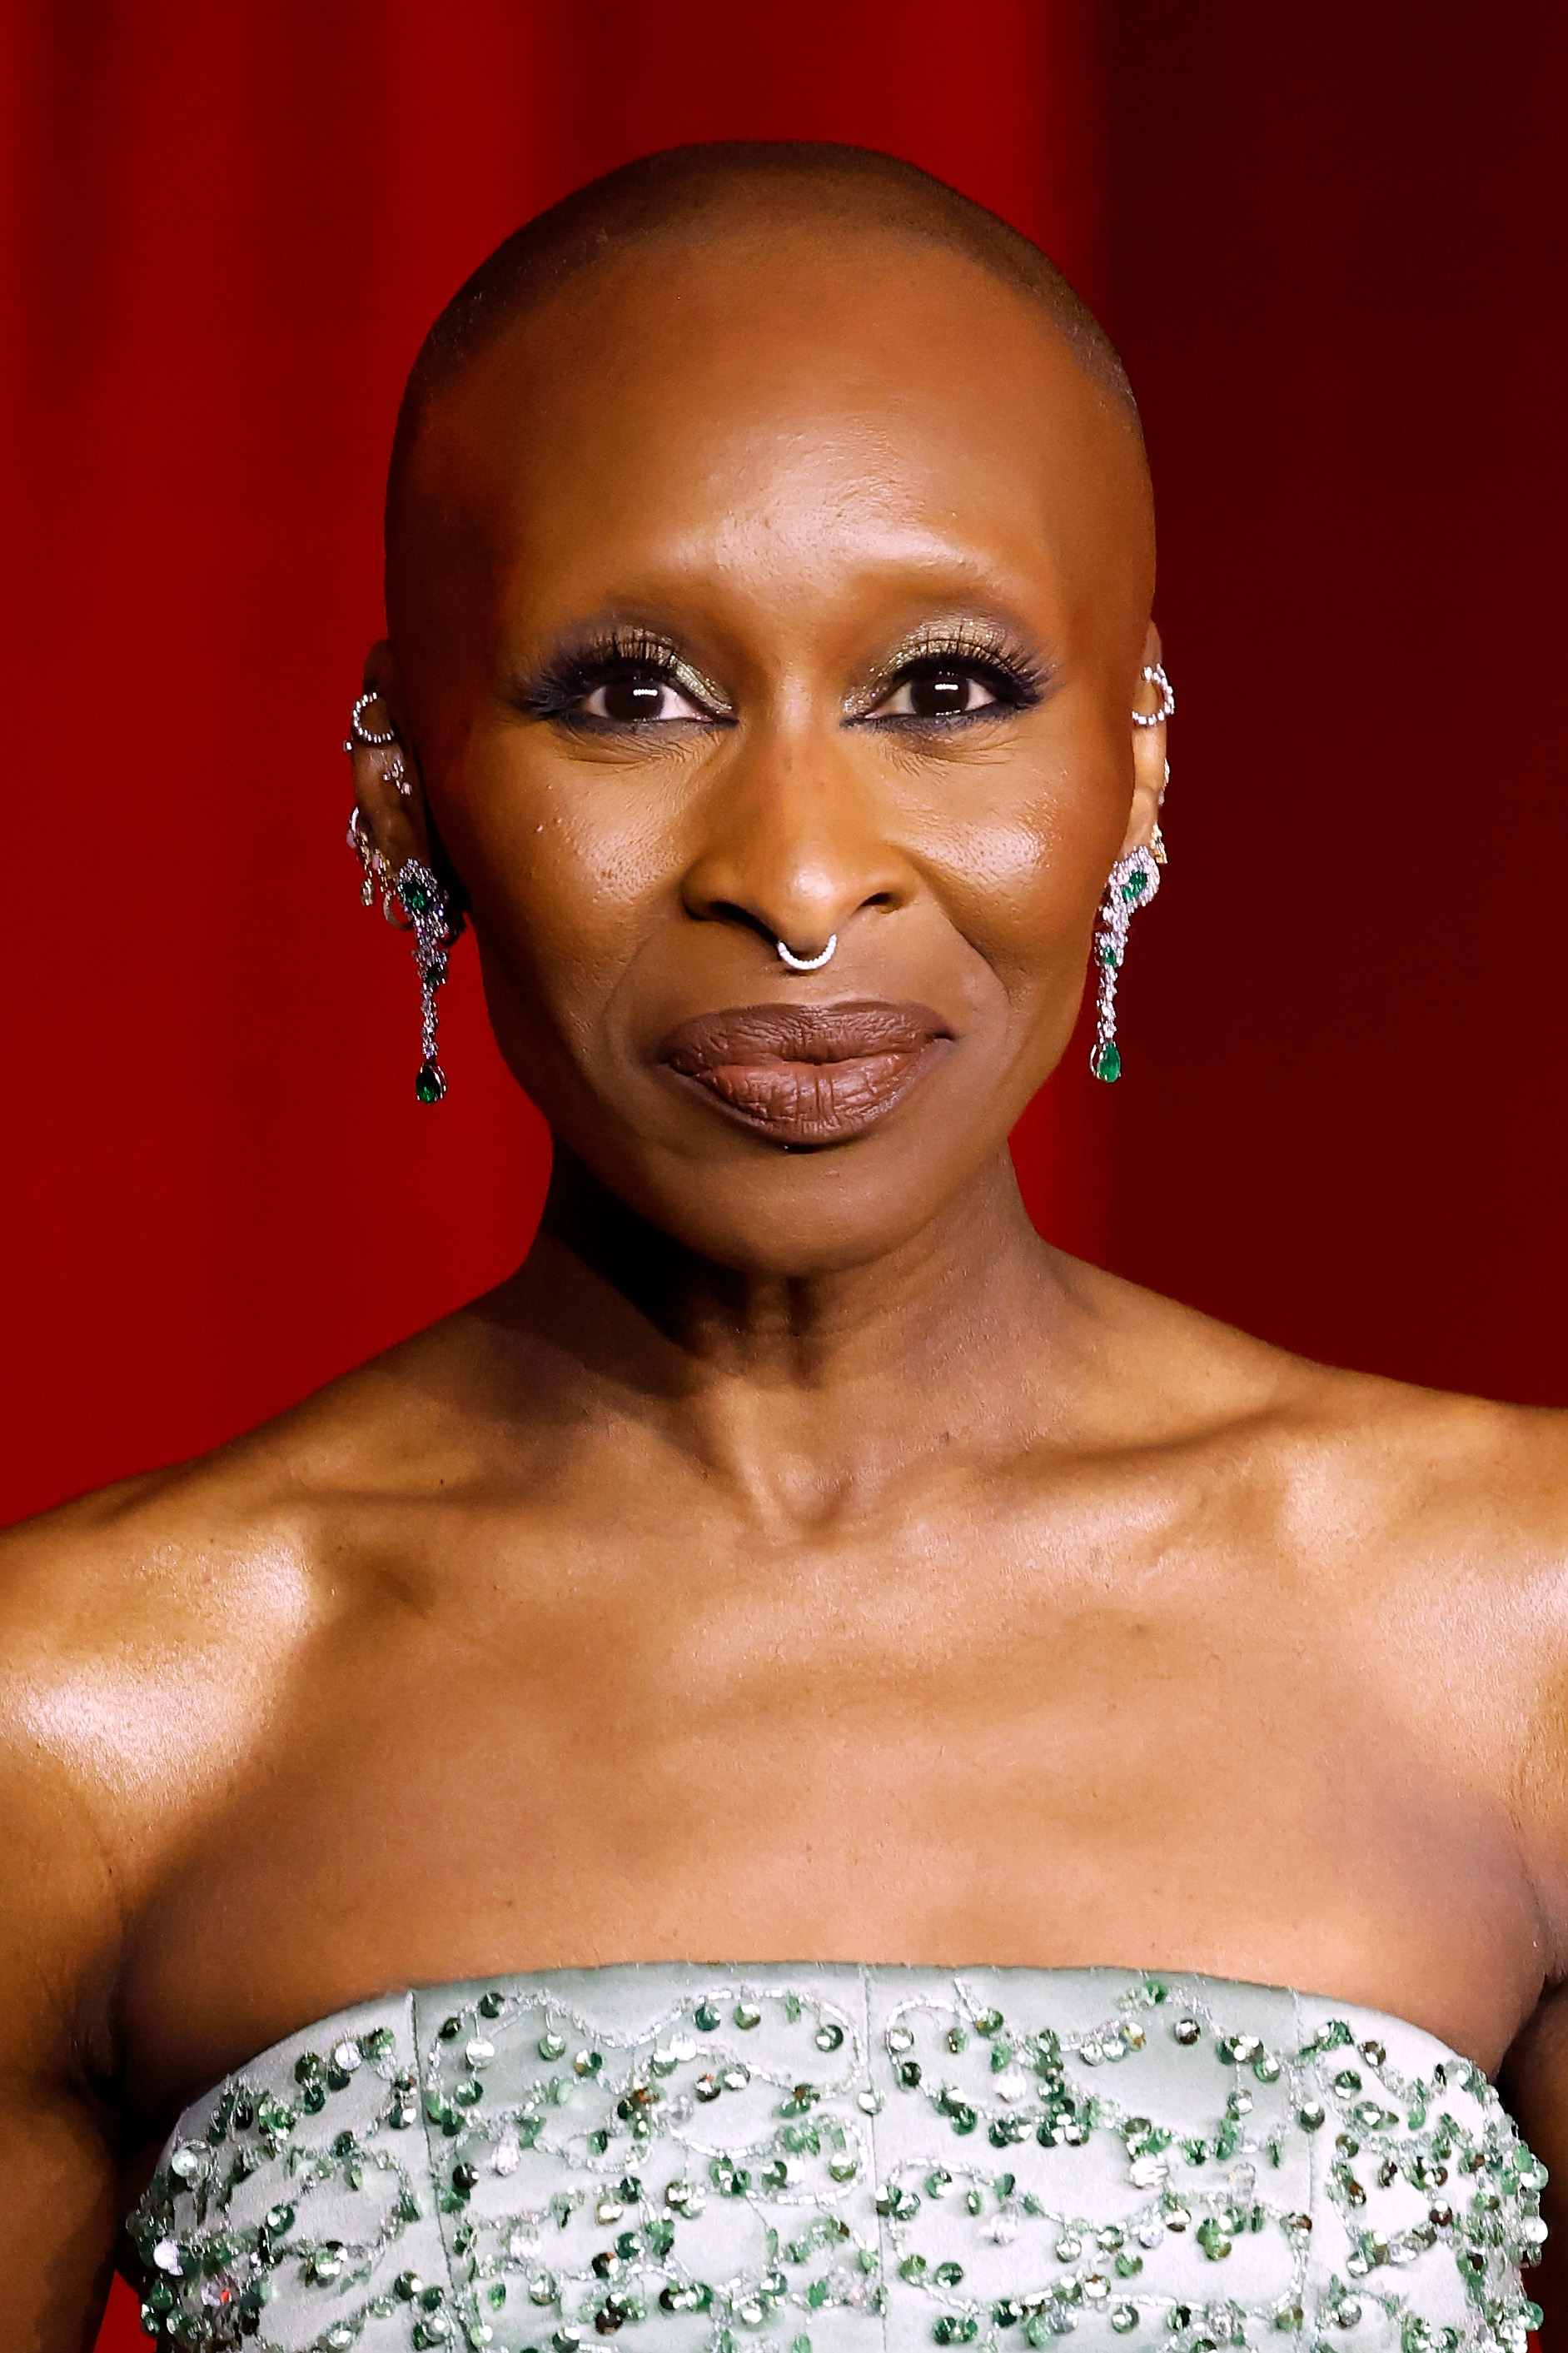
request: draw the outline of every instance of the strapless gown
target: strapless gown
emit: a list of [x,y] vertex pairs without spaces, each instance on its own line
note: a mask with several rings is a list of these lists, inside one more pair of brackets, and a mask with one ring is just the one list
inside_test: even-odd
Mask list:
[[163,2341],[186,2346],[580,2353],[618,2337],[630,2353],[910,2353],[934,2346],[1012,2353],[1068,2337],[1192,2353],[1300,2341],[1325,2353],[1522,2352],[1536,2315],[1520,2281],[1545,2236],[1538,2208],[1544,2178],[1483,2073],[1418,2028],[1340,2001],[1224,1980],[1128,1971],[657,1964],[556,1971],[388,1995],[289,2037],[185,2114],[130,2226],[147,2268],[143,2323]]

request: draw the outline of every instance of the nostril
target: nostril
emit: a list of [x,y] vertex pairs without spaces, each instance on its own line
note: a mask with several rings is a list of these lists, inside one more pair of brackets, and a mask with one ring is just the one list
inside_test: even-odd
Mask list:
[[884,891],[871,895],[861,902],[862,909],[891,909],[895,904],[895,895],[890,892]]
[[772,929],[752,912],[738,902],[715,899],[701,909],[689,907],[686,912],[695,921],[716,921],[729,923],[750,931],[772,945],[775,936]]

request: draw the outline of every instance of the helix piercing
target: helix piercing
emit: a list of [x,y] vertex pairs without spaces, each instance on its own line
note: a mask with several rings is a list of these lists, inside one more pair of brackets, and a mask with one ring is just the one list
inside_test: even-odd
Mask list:
[[1163,723],[1173,715],[1175,708],[1173,691],[1162,662],[1144,666],[1140,673],[1142,681],[1156,687],[1161,696],[1160,707],[1151,714],[1133,710],[1131,715],[1132,723],[1139,727],[1151,728]]
[[344,751],[351,754],[356,745],[372,749],[385,749],[397,742],[395,728],[374,732],[364,725],[363,715],[370,704],[380,699],[378,691],[367,689],[354,702],[351,715],[349,735],[344,744]]
[[775,942],[777,955],[790,968],[796,971],[814,971],[823,968],[831,959],[837,950],[837,937],[836,934],[831,935],[826,947],[815,957],[800,956],[781,939]]
[[401,799],[408,799],[411,788],[395,728],[376,732],[364,724],[363,714],[370,703],[380,699],[376,691],[369,690],[357,698],[351,713],[350,731],[343,746],[344,752],[352,756],[356,748],[391,752],[385,765],[385,776]]

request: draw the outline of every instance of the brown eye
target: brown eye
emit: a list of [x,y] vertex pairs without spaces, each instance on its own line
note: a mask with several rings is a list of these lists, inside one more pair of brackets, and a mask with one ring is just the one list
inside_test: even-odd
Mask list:
[[954,671],[934,671],[912,680],[910,685],[910,702],[912,714],[922,717],[938,716],[965,710],[971,706],[971,694],[975,683],[970,676]]
[[929,721],[964,715],[1000,702],[1000,698],[973,670],[958,664],[933,663],[909,671],[870,715],[879,718],[901,718]]
[[700,719],[707,715],[667,679],[651,672],[629,672],[602,683],[589,694],[583,708],[587,716],[618,725],[629,725],[676,719]]

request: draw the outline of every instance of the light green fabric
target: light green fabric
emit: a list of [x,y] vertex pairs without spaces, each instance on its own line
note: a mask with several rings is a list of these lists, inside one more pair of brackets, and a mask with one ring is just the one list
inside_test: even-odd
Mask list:
[[386,1996],[309,2029],[258,2058],[184,2116],[131,2230],[150,2268],[144,2315],[167,2342],[300,2348],[481,2347],[568,2353],[614,2337],[637,2353],[910,2353],[936,2343],[1016,2353],[1063,2336],[1194,2353],[1300,2340],[1345,2353],[1502,2345],[1521,2353],[1530,2319],[1517,2265],[1538,2249],[1543,2179],[1482,2073],[1418,2028],[1336,2001],[1242,1983],[1123,1971],[657,1964],[552,1972]]

